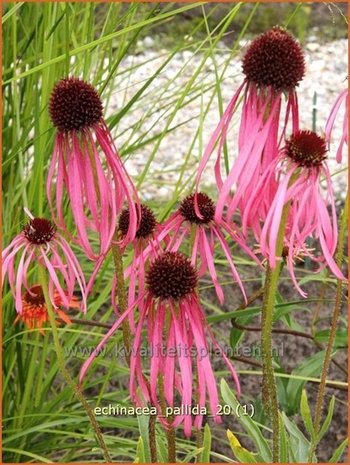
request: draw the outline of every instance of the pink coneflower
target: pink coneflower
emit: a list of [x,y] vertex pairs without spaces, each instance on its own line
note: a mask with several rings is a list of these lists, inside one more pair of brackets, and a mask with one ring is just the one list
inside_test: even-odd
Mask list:
[[[30,329],[38,328],[41,334],[44,334],[43,326],[48,320],[48,313],[43,292],[41,285],[36,284],[22,294],[22,313],[18,314],[14,322],[22,321]],[[54,310],[58,317],[67,324],[71,324],[71,320],[64,311],[61,310],[63,303],[59,294],[55,289],[53,296],[55,305]],[[77,298],[73,296],[69,303],[69,308],[73,308],[80,309],[80,304]]]
[[[138,405],[148,402],[157,407],[160,421],[166,426],[177,426],[183,423],[185,435],[190,437],[193,424],[197,429],[202,426],[203,415],[197,415],[194,420],[190,410],[194,403],[204,410],[207,396],[211,413],[217,423],[221,421],[218,411],[219,397],[214,373],[210,361],[207,334],[212,343],[221,354],[227,365],[236,384],[238,392],[240,391],[239,382],[234,368],[217,343],[207,323],[196,293],[197,274],[189,259],[179,252],[165,252],[152,262],[146,276],[147,290],[117,321],[102,340],[94,352],[85,362],[80,373],[81,381],[92,362],[103,346],[116,331],[127,316],[139,302],[144,301],[137,325],[132,349],[130,367],[130,392],[132,400]],[[163,385],[162,390],[166,404],[173,408],[177,398],[181,399],[181,414],[176,416],[172,423],[161,415],[160,398],[162,394],[159,387],[161,381]],[[141,350],[142,346],[142,330],[146,327],[150,356],[145,358],[149,363],[149,381],[145,378],[142,366]],[[198,373],[195,381],[194,368]]]
[[[95,260],[108,251],[115,230],[116,220],[126,200],[131,212],[131,219],[125,241],[131,241],[135,235],[137,224],[136,212],[137,198],[136,190],[120,158],[109,131],[103,119],[103,107],[97,91],[89,84],[75,77],[69,77],[58,82],[52,91],[49,105],[51,119],[57,130],[56,138],[47,181],[47,193],[51,209],[58,225],[66,231],[63,209],[64,196],[62,191],[66,190],[77,229],[77,239],[88,257]],[[94,251],[87,231],[97,232],[99,239],[99,251]]]
[[[242,66],[245,79],[234,95],[211,138],[205,151],[199,167],[196,184],[198,188],[201,175],[217,142],[219,142],[215,173],[219,194],[215,216],[219,220],[222,216],[225,205],[228,205],[227,218],[229,222],[238,206],[243,211],[245,202],[260,176],[273,159],[277,157],[279,144],[291,119],[294,132],[298,130],[298,108],[297,97],[295,89],[305,74],[304,54],[298,42],[288,33],[280,27],[275,27],[256,38],[249,46],[243,58]],[[220,170],[221,152],[227,137],[227,132],[239,98],[243,98],[242,114],[240,123],[238,143],[238,156],[224,182]],[[282,122],[282,102],[286,98],[286,106]],[[275,185],[270,185],[270,199],[274,194]],[[236,186],[235,196],[231,199],[230,190]]]
[[[159,252],[159,248],[157,247],[155,238],[157,229],[159,229],[155,216],[152,210],[144,204],[140,204],[140,216],[137,229],[134,240],[131,243],[133,250],[132,262],[125,272],[125,276],[129,278],[128,295],[128,307],[135,301],[136,292],[143,293],[145,289],[145,272],[148,260],[157,256]],[[130,216],[129,208],[125,208],[119,217],[118,224],[118,230],[121,237],[125,237],[129,228]],[[117,281],[114,275],[112,286],[112,302],[113,308],[117,309],[115,298]],[[134,332],[135,327],[133,313],[131,313],[129,320],[131,328]],[[145,254],[145,249],[149,245],[151,246]]]
[[[124,208],[119,217],[116,230],[118,239],[123,243],[123,251],[130,244],[133,248],[132,264],[125,270],[125,277],[130,278],[129,291],[129,304],[133,301],[135,293],[135,284],[136,276],[140,287],[144,284],[144,279],[142,279],[147,260],[151,257],[157,256],[159,249],[159,243],[157,237],[160,231],[160,226],[157,222],[154,214],[150,208],[143,204],[139,204],[137,211],[137,228],[134,239],[126,243],[125,238],[129,229],[130,219],[130,212],[129,208]],[[104,260],[104,255],[97,262],[88,284],[87,289],[88,295]],[[116,276],[114,274],[112,285],[112,304],[114,309],[117,310],[117,305],[115,299],[115,294],[117,282]]]
[[336,157],[336,161],[341,164],[344,144],[348,145],[348,88],[340,93],[335,102],[332,108],[326,124],[325,130],[326,138],[328,142],[328,149],[331,143],[332,133],[336,118],[342,104],[345,103],[342,130],[342,134],[337,150]]
[[[326,161],[327,153],[327,144],[325,139],[313,132],[305,130],[300,130],[288,139],[278,158],[272,161],[253,190],[242,221],[244,226],[250,216],[250,223],[254,223],[254,232],[259,241],[260,250],[273,269],[276,264],[276,246],[283,208],[286,204],[290,203],[284,238],[284,245],[288,251],[286,255],[287,265],[294,283],[300,292],[305,295],[297,284],[294,273],[294,259],[299,256],[307,256],[312,260],[320,263],[321,267],[327,265],[338,279],[345,279],[335,262],[333,257],[337,244],[337,219],[330,174]],[[264,196],[272,178],[277,179],[278,188],[266,217],[259,217],[259,203],[264,202]],[[322,253],[318,258],[305,245],[309,236],[318,239]],[[321,188],[321,176],[326,180],[326,189],[324,194]],[[330,206],[331,214],[327,211]]]
[[[62,305],[69,308],[74,298],[74,289],[76,282],[82,294],[82,310],[86,313],[86,300],[85,279],[79,263],[68,243],[56,230],[56,226],[50,221],[44,218],[31,218],[28,223],[23,229],[4,250],[2,254],[2,280],[7,275],[12,292],[15,299],[15,306],[18,313],[23,314],[23,287],[31,294],[27,279],[29,267],[35,263],[46,268],[49,276],[49,294],[52,305],[55,309],[58,295]],[[19,263],[16,267],[15,260],[20,255]],[[60,281],[65,282],[63,287]]]
[[[199,276],[204,275],[208,270],[218,297],[222,304],[224,300],[224,296],[223,291],[219,283],[214,261],[215,250],[215,243],[217,241],[226,258],[230,267],[232,277],[238,284],[246,300],[246,297],[243,284],[233,261],[232,253],[229,245],[225,237],[227,234],[247,253],[256,261],[256,258],[245,243],[239,232],[234,225],[231,226],[224,220],[217,222],[214,216],[215,212],[215,204],[207,194],[200,192],[201,193],[188,195],[181,203],[179,209],[163,224],[161,234],[163,235],[168,234],[173,237],[167,246],[167,250],[176,251],[179,249],[185,238],[191,238],[191,264],[199,268]],[[198,205],[200,216],[196,213],[195,205],[196,197]]]

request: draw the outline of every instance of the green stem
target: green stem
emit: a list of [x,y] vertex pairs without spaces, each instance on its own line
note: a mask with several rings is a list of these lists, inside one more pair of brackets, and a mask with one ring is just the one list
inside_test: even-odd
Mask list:
[[[168,463],[176,463],[176,436],[175,427],[169,426],[165,431],[167,437],[168,455]],[[161,374],[158,379],[158,383],[159,395],[161,411],[162,415],[166,415],[166,402],[164,392],[164,379]],[[169,310],[167,310],[165,323],[164,330],[164,336],[166,340],[169,334],[170,324],[171,318]],[[172,413],[169,417],[169,423],[173,422],[173,416]]]
[[[338,320],[341,309],[343,290],[343,280],[337,279],[336,291],[334,308],[331,323],[330,332],[326,348],[318,391],[316,403],[314,422],[314,430],[315,434],[311,444],[308,461],[311,462],[314,453],[317,445],[317,438],[321,424],[321,420],[324,402],[324,396],[328,372],[332,357],[332,351],[335,338]],[[336,263],[339,268],[341,268],[344,255],[344,249],[345,235],[347,227],[348,209],[348,195],[346,199],[340,222],[339,235],[336,257]]]
[[109,463],[112,461],[103,438],[102,433],[91,408],[79,387],[74,381],[66,368],[63,353],[61,349],[54,313],[49,295],[48,286],[45,268],[39,264],[39,281],[42,287],[43,292],[47,309],[53,337],[55,350],[59,367],[67,383],[82,404],[90,420],[91,425],[96,433],[97,440],[99,444],[106,462]]
[[263,402],[267,410],[271,417],[272,429],[273,455],[273,462],[279,462],[279,430],[278,407],[277,391],[272,360],[272,337],[273,315],[275,297],[280,271],[280,263],[278,263],[273,271],[268,265],[266,273],[264,300],[262,310],[262,324],[261,339],[262,361],[262,390]]
[[[165,431],[167,439],[168,463],[176,463],[176,436],[175,427],[169,426]],[[164,389],[163,378],[161,377],[158,382],[159,387],[159,391],[160,403],[162,415],[166,415],[166,403],[164,393]],[[173,421],[173,414],[169,415],[168,414],[169,422]]]
[[202,428],[198,428],[196,431],[196,446],[199,450],[200,449],[203,447],[203,433]]
[[[117,230],[116,231],[113,238],[112,251],[115,268],[115,273],[117,281],[117,298],[119,310],[122,315],[127,309],[128,303],[124,275],[124,271],[121,248],[118,244],[118,239],[119,241]],[[122,323],[123,338],[126,358],[129,366],[130,366],[131,344],[131,336],[129,322],[127,318]]]
[[263,371],[263,381],[262,392],[264,404],[271,417],[273,450],[273,462],[279,462],[279,421],[277,392],[272,359],[272,336],[273,318],[275,302],[275,297],[277,290],[278,282],[282,266],[282,258],[283,242],[286,224],[290,206],[288,202],[283,209],[277,238],[275,255],[276,257],[276,265],[274,269],[267,265],[264,294],[262,308],[262,320],[261,343]]
[[157,453],[156,434],[156,427],[155,429],[156,421],[156,415],[150,415],[149,422],[149,439],[150,447],[151,463],[157,463]]
[[170,427],[166,434],[167,434],[168,448],[168,462],[171,463],[176,463],[176,439],[175,428],[171,427]]

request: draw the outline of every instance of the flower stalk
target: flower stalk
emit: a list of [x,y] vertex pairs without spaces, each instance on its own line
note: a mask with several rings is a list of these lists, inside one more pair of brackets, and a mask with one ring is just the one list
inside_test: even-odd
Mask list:
[[156,426],[155,428],[156,422],[156,415],[150,415],[149,422],[149,440],[150,448],[151,462],[153,463],[157,463],[157,454],[156,433]]
[[[331,321],[330,332],[326,348],[318,391],[316,403],[314,422],[314,437],[311,444],[308,461],[311,462],[314,453],[317,445],[317,438],[321,425],[321,419],[323,410],[325,390],[329,368],[332,358],[332,351],[336,333],[337,325],[341,308],[343,292],[343,280],[337,279],[334,308]],[[348,195],[345,200],[345,204],[340,222],[338,243],[336,257],[336,264],[340,269],[342,264],[344,255],[344,246],[348,215]]]
[[[117,295],[118,307],[120,314],[122,314],[127,310],[128,306],[128,301],[125,283],[123,262],[122,259],[122,252],[120,247],[118,243],[118,234],[117,229],[114,235],[111,250],[112,248],[112,252],[115,268],[115,273],[117,282],[116,291]],[[130,366],[131,344],[131,339],[130,328],[128,320],[125,318],[122,324],[123,339],[125,351],[126,359],[129,366]]]
[[[176,435],[174,426],[169,425],[165,430],[166,435],[167,439],[168,453],[168,463],[176,463]],[[161,375],[158,380],[159,394],[161,411],[162,415],[166,415],[166,401],[164,393],[164,377],[165,376]],[[165,337],[168,338],[169,334],[170,319],[171,317],[170,312],[167,312],[165,326]],[[172,415],[170,417],[170,423],[173,419]]]
[[277,238],[275,256],[276,254],[276,264],[275,268],[271,268],[269,264],[267,266],[262,309],[262,324],[261,341],[263,372],[263,378],[262,392],[264,404],[271,417],[272,429],[273,455],[273,462],[279,462],[279,424],[278,405],[277,390],[274,373],[272,358],[272,337],[273,317],[275,302],[275,298],[280,274],[282,267],[282,260],[283,242],[288,215],[290,207],[290,202],[288,202],[283,209]]
[[97,439],[105,460],[107,463],[112,461],[103,438],[102,433],[91,408],[77,384],[73,380],[65,365],[63,353],[62,353],[59,341],[58,332],[55,320],[55,317],[48,291],[48,284],[45,272],[47,271],[40,264],[38,268],[39,279],[43,292],[47,309],[53,337],[55,349],[60,370],[66,381],[76,396],[82,404],[90,420],[91,425],[95,432]]

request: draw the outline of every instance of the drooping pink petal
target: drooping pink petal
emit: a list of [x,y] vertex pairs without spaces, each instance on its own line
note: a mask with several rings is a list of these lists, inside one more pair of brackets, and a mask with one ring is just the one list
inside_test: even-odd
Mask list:
[[17,270],[16,285],[15,291],[16,291],[15,305],[17,312],[21,314],[23,306],[22,301],[22,293],[23,271],[23,266],[25,261],[26,255],[30,246],[29,244],[25,246],[21,256]]
[[206,342],[202,324],[198,317],[196,310],[196,303],[193,299],[190,307],[186,302],[187,308],[187,314],[191,327],[197,351],[197,357],[198,363],[202,366],[202,370],[206,373],[206,381],[210,407],[212,415],[214,415],[214,419],[219,423],[221,419],[217,414],[219,402],[217,388],[213,370],[210,363],[208,346]]
[[79,383],[81,384],[84,377],[87,371],[92,363],[96,357],[107,342],[115,333],[118,329],[124,320],[124,319],[128,317],[129,313],[134,310],[134,309],[138,304],[144,297],[144,295],[141,295],[138,300],[133,303],[133,305],[128,308],[117,320],[102,339],[93,352],[84,363],[80,371],[79,378]]
[[[175,337],[176,343],[178,350],[178,361],[180,369],[181,375],[182,389],[183,387],[182,395],[182,399],[181,404],[186,407],[190,409],[192,402],[192,372],[190,359],[188,355],[186,355],[186,345],[184,341],[184,335],[181,329],[181,322],[178,321],[172,303],[170,305],[175,332]],[[191,434],[192,424],[192,419],[191,415],[185,415],[184,420],[184,433],[188,438]]]
[[213,252],[210,247],[204,230],[200,230],[201,239],[205,255],[206,262],[208,266],[209,272],[213,282],[216,293],[221,304],[223,304],[224,300],[224,295],[221,287],[219,283],[214,263]]

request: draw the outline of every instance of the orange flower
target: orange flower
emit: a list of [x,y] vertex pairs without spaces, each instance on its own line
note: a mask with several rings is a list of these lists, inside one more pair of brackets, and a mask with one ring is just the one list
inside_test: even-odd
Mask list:
[[[41,285],[34,285],[22,295],[22,300],[23,308],[22,313],[18,314],[14,322],[14,324],[21,320],[30,329],[38,328],[41,333],[44,334],[42,328],[48,319],[48,313],[43,292]],[[56,307],[54,311],[67,325],[72,323],[70,319],[60,308],[62,305],[62,300],[58,292],[54,290],[54,303]],[[74,296],[69,303],[69,308],[79,308],[80,306],[78,299]]]

